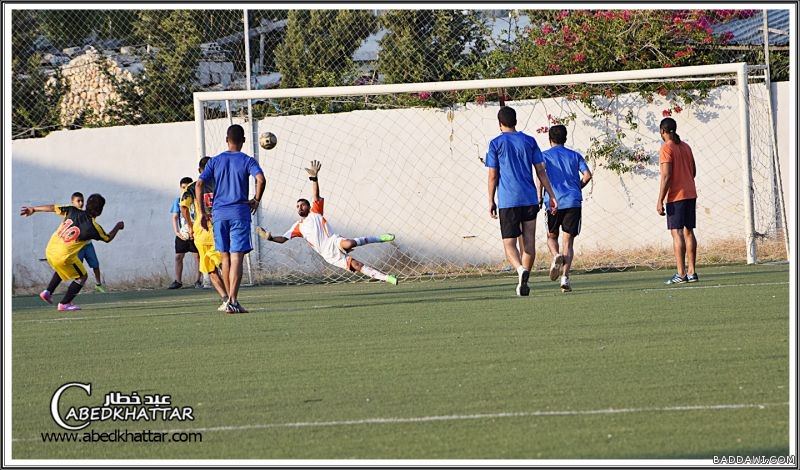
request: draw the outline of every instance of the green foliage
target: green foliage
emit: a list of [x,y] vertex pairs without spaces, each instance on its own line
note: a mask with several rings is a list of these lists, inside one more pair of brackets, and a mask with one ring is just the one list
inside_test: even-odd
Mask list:
[[33,10],[14,10],[12,13],[12,20],[11,24],[12,38],[11,42],[12,50],[12,68],[15,73],[23,72],[22,68],[26,66],[28,59],[34,52],[34,42],[38,34],[38,23],[37,12]]
[[[520,10],[532,20],[528,28],[511,27],[513,33],[488,48],[489,31],[479,10],[413,10],[386,10],[376,18],[371,10],[250,10],[250,26],[257,29],[262,19],[288,21],[288,28],[266,34],[264,69],[282,72],[282,87],[311,87],[359,84],[362,72],[351,56],[364,39],[381,27],[386,29],[376,69],[386,84],[595,72],[740,61],[764,63],[761,47],[736,52],[725,48],[729,37],[712,34],[711,25],[754,14],[752,10]],[[56,99],[57,89],[44,99],[44,89],[32,90],[45,81],[40,63],[30,60],[40,35],[57,48],[83,46],[90,37],[121,40],[125,45],[147,44],[158,50],[143,58],[146,70],[133,84],[115,83],[123,99],[113,105],[109,116],[86,116],[85,122],[133,123],[182,121],[193,118],[191,93],[197,89],[195,74],[201,57],[200,44],[242,32],[242,10],[71,10],[13,10],[12,15],[12,73],[20,78],[12,84],[15,135],[35,122],[48,126],[55,125],[42,105]],[[602,117],[615,96],[636,91],[651,102],[658,93],[668,98],[670,110],[683,108],[705,95],[703,90],[721,83],[710,82],[690,91],[684,83],[616,84],[433,93],[370,98],[370,105],[443,107],[459,103],[559,96],[566,96],[587,106],[596,117]],[[288,101],[261,106],[265,112],[337,112],[365,107],[365,101],[305,100],[291,102],[293,110],[287,111]],[[772,80],[788,80],[789,51],[771,52]],[[243,41],[233,39],[222,47],[228,51],[237,74],[245,71]],[[259,40],[251,42],[251,61],[256,62]]]
[[[710,25],[735,18],[753,15],[753,10],[526,10],[532,26],[516,31],[516,40],[506,42],[490,53],[486,65],[486,76],[543,76],[657,68],[726,62],[724,46],[730,39],[729,35],[714,35]],[[581,103],[589,109],[595,119],[601,119],[613,113],[616,96],[623,93],[638,93],[646,102],[652,102],[657,94],[666,98],[669,106],[663,112],[666,117],[707,96],[707,91],[720,83],[710,82],[667,82],[655,84],[635,83],[582,84],[564,87],[539,87],[522,90],[515,98],[563,96]],[[604,136],[593,139],[587,157],[598,161],[600,166],[619,173],[625,173],[642,167],[653,159],[639,146],[628,147],[622,140],[625,129],[607,129]],[[630,130],[633,121],[625,118]]]
[[381,26],[387,29],[387,33],[380,41],[381,52],[378,63],[379,69],[384,76],[386,83],[405,83],[462,80],[476,78],[476,65],[488,46],[485,37],[487,32],[480,15],[473,10],[392,10],[380,17]]
[[375,31],[376,21],[370,12],[363,10],[291,10],[288,15],[288,23],[284,42],[275,52],[276,64],[283,77],[281,86],[285,88],[338,86],[352,84],[357,76],[357,70],[351,56],[366,37]]
[[149,44],[158,50],[145,59],[145,71],[137,84],[141,90],[141,121],[146,122],[168,122],[193,120],[193,102],[192,93],[196,90],[195,77],[202,39],[201,28],[197,21],[197,13],[189,10],[145,10],[139,12],[135,30],[140,37],[146,38]]
[[44,72],[39,65],[41,58],[40,53],[33,53],[24,64],[17,64],[20,68],[13,68],[15,77],[12,81],[12,136],[40,137],[45,135],[54,128],[59,127],[59,114],[61,100],[65,93],[64,82],[61,78],[60,71],[56,71],[52,81]]
[[[368,10],[291,10],[288,14],[288,21],[284,41],[275,51],[275,61],[277,69],[282,75],[281,88],[304,87],[322,87],[352,85],[360,74],[352,56],[363,40],[375,31],[377,24],[375,17]],[[342,107],[328,100],[307,99],[295,101],[293,112],[325,113],[347,110],[351,107]]]
[[599,137],[592,137],[590,147],[586,154],[586,159],[594,165],[605,168],[618,174],[622,174],[643,169],[657,161],[655,153],[650,151],[646,151],[638,138],[636,144],[631,147],[625,144],[623,139],[626,135],[622,132],[611,132]]

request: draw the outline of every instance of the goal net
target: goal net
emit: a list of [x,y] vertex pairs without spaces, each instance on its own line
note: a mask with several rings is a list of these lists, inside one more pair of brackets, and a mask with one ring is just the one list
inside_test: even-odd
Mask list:
[[[664,218],[655,213],[658,184],[659,121],[668,114],[676,120],[680,137],[692,146],[697,165],[698,264],[775,261],[787,258],[778,162],[763,71],[742,63],[665,69],[456,82],[195,93],[197,158],[226,150],[225,129],[234,122],[244,126],[248,140],[243,151],[256,157],[266,174],[266,190],[254,223],[282,235],[299,217],[295,208],[297,198],[310,198],[311,184],[304,169],[312,159],[322,162],[319,182],[327,219],[335,232],[345,238],[394,233],[396,241],[359,247],[351,255],[362,262],[405,279],[437,279],[506,271],[498,221],[489,217],[485,157],[489,141],[499,134],[497,111],[503,103],[517,110],[517,129],[535,137],[542,150],[549,149],[547,127],[561,122],[569,129],[566,146],[584,154],[595,178],[584,190],[582,231],[575,241],[574,270],[674,267],[671,241]],[[277,245],[253,236],[255,250],[249,255],[254,282],[299,283],[367,280],[363,277],[326,264],[301,238]],[[536,269],[544,269],[550,262],[543,216],[537,222]],[[267,151],[258,146],[258,135],[269,131],[277,136],[277,147]]]

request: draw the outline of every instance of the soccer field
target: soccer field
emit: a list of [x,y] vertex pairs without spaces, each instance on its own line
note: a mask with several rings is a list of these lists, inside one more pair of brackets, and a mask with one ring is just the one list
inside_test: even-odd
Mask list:
[[[730,455],[786,455],[789,451],[789,264],[749,266],[724,266],[701,269],[699,284],[664,286],[672,271],[641,271],[573,275],[573,293],[564,294],[540,272],[533,275],[531,298],[514,297],[515,276],[495,276],[448,281],[402,283],[396,287],[375,283],[243,288],[240,298],[249,314],[227,315],[215,311],[218,303],[212,291],[191,289],[80,295],[76,301],[85,310],[61,313],[32,296],[13,298],[13,459],[154,459],[683,459]],[[101,406],[108,392],[170,395],[172,406],[192,407],[194,421],[98,421],[76,434],[124,431],[189,431],[201,434],[202,442],[43,442],[42,433],[63,431],[51,418],[50,403],[56,389],[68,382],[92,383],[92,395],[73,387],[60,396],[61,414],[73,406]]]

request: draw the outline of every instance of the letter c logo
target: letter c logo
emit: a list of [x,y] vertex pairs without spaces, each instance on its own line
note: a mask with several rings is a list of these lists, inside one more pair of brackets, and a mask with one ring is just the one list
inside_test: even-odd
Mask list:
[[51,415],[56,424],[62,428],[67,430],[76,431],[80,430],[88,426],[92,421],[87,421],[79,426],[72,426],[64,422],[59,414],[59,403],[62,393],[67,389],[71,387],[78,387],[82,389],[91,397],[91,383],[87,384],[75,383],[67,383],[58,388],[51,399]]

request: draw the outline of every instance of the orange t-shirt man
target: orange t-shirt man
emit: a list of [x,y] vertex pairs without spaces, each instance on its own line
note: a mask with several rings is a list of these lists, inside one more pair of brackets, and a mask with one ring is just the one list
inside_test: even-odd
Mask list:
[[668,189],[666,200],[668,203],[677,201],[697,198],[695,182],[696,167],[692,151],[689,145],[684,142],[676,143],[671,140],[667,140],[660,149],[659,164],[669,163],[672,165],[670,185]]

